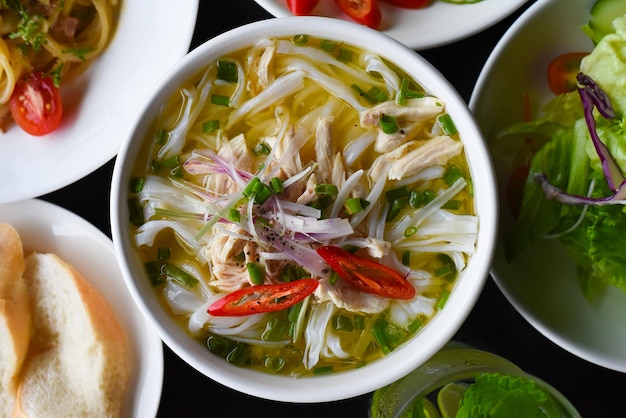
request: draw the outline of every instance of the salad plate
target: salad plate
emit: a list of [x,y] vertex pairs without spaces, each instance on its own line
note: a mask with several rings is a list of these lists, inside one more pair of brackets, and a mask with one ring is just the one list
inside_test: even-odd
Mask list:
[[85,73],[62,88],[64,116],[61,126],[50,134],[40,137],[30,136],[14,124],[4,133],[0,133],[0,154],[4,157],[0,169],[2,184],[0,188],[0,203],[37,197],[64,187],[85,176],[103,165],[115,156],[136,111],[151,88],[173,64],[188,52],[194,29],[199,0],[184,1],[174,7],[167,0],[144,0],[140,1],[123,1],[117,27],[110,44]]
[[[505,257],[505,243],[512,233],[514,217],[507,201],[508,183],[512,175],[513,161],[519,156],[516,147],[499,146],[494,162],[499,185],[500,201],[500,227],[498,244],[491,271],[492,277],[508,300],[530,324],[554,343],[573,354],[592,363],[617,371],[626,373],[626,294],[613,286],[608,286],[605,292],[591,299],[585,298],[576,278],[576,263],[556,239],[544,239],[527,249],[509,263]],[[590,20],[590,11],[595,0],[540,0],[525,11],[503,36],[486,62],[470,99],[470,106],[490,145],[492,155],[496,154],[494,138],[512,124],[533,119],[533,110],[538,111],[554,94],[550,91],[547,80],[548,64],[558,55],[573,52],[590,52],[594,46],[589,37],[580,28]]]
[[133,301],[122,277],[115,255],[112,242],[104,233],[81,217],[63,208],[39,199],[29,199],[0,205],[0,222],[10,224],[19,232],[25,255],[34,251],[54,253],[75,267],[86,279],[92,283],[111,305],[126,335],[128,346],[129,379],[121,414],[123,418],[140,417],[154,417],[158,409],[163,381],[163,349],[161,340],[153,329],[145,320]]
[[[425,8],[419,9],[408,9],[396,7],[383,2],[379,2],[382,14],[381,31],[415,50],[421,50],[441,46],[473,35],[495,24],[515,11],[529,0],[484,0],[471,4],[456,4],[435,0]],[[313,12],[316,15],[339,18],[346,20],[351,20],[337,5],[333,0],[320,0]],[[276,17],[291,16],[286,0],[254,0],[262,7]]]

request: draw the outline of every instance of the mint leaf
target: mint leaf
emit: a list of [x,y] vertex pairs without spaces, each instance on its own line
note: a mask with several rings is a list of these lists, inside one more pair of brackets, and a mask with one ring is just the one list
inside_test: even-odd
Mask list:
[[476,377],[475,381],[467,390],[461,399],[459,410],[456,417],[462,418],[541,418],[558,416],[558,408],[549,395],[532,380],[520,377],[495,373],[482,373]]

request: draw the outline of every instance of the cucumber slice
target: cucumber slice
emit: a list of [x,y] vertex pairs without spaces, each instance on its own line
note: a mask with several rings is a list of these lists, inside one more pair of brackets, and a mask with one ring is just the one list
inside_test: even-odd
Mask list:
[[597,44],[601,38],[610,33],[614,33],[613,20],[617,17],[626,14],[626,0],[597,0],[592,7],[590,13],[590,21],[583,27],[583,31]]

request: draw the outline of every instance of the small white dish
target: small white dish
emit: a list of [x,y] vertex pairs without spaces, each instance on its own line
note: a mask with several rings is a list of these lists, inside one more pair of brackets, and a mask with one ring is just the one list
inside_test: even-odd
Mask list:
[[[444,45],[466,38],[487,28],[505,18],[529,0],[483,0],[477,3],[461,5],[437,1],[422,9],[406,9],[379,2],[382,14],[381,31],[415,50],[427,49]],[[337,5],[333,0],[321,0],[312,13],[316,15],[351,20]],[[286,0],[254,0],[262,7],[276,17],[291,16]]]
[[130,371],[125,400],[123,404],[121,418],[154,417],[157,413],[162,389],[163,375],[163,348],[161,340],[137,308],[127,289],[118,266],[111,240],[102,232],[84,219],[65,209],[39,199],[32,199],[0,205],[0,222],[12,224],[19,233],[26,255],[33,251],[54,253],[71,264],[102,293],[114,310],[127,338]]
[[[554,343],[577,356],[590,362],[617,371],[626,373],[626,294],[611,286],[603,297],[592,304],[584,298],[575,276],[575,263],[566,254],[564,249],[554,240],[541,241],[510,264],[505,261],[503,243],[514,222],[503,197],[510,169],[496,162],[496,173],[498,177],[501,199],[499,242],[491,272],[496,283],[510,302],[528,322]],[[591,51],[594,45],[580,29],[589,19],[589,12],[595,0],[540,0],[529,8],[511,27],[496,46],[481,72],[470,101],[470,107],[474,112],[487,140],[515,122],[521,122],[523,113],[523,96],[527,94],[534,109],[553,96],[547,85],[546,74],[549,62],[562,53]]]
[[121,143],[125,137],[132,118],[149,91],[171,66],[188,52],[197,16],[198,0],[184,1],[172,8],[165,0],[145,1],[123,1],[117,29],[109,46],[86,73],[62,88],[64,107],[64,118],[60,127],[55,131],[43,137],[30,136],[14,124],[4,134],[0,133],[0,155],[4,156],[0,169],[0,177],[3,183],[0,189],[0,203],[8,202],[37,197],[59,189],[91,173],[115,156]]

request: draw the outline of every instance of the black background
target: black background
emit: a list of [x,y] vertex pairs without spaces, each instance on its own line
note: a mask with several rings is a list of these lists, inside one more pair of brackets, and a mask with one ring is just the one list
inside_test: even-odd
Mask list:
[[[489,277],[480,298],[467,320],[453,339],[496,353],[509,359],[526,371],[539,377],[556,387],[571,400],[583,417],[625,417],[626,375],[597,366],[570,354],[554,344],[529,325],[512,307]],[[195,371],[164,346],[165,359],[163,388],[158,417],[242,416],[293,417],[367,417],[370,395],[365,395],[347,400],[318,404],[290,404],[258,399],[226,388]],[[529,1],[525,6],[497,24],[473,36],[446,46],[418,52],[441,71],[456,88],[465,100],[469,101],[473,86],[483,65],[494,46],[515,19],[535,1]],[[46,195],[41,198],[71,210],[94,224],[110,237],[109,214],[110,183],[114,159],[90,175],[58,191]],[[191,49],[222,32],[243,24],[273,17],[252,0],[230,0],[226,1],[200,0],[199,12]]]

